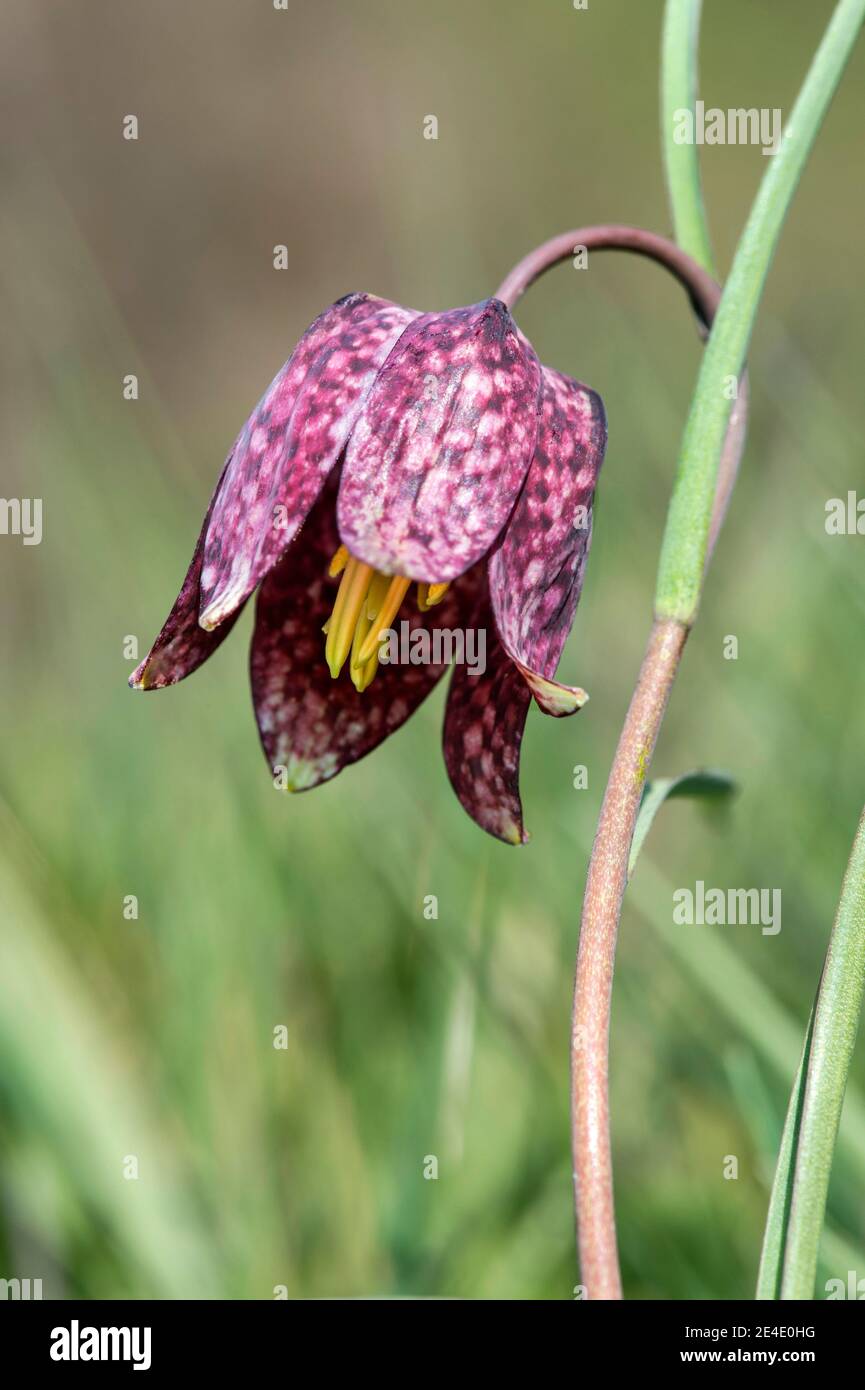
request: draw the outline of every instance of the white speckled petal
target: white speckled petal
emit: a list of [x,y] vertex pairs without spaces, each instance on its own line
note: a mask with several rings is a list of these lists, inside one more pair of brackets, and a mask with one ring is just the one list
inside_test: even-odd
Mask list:
[[557,683],[553,678],[577,608],[591,539],[594,492],[606,445],[606,423],[601,397],[586,387],[545,366],[542,373],[541,421],[535,454],[523,488],[506,529],[490,557],[488,568],[492,610],[505,648],[521,670],[539,706],[548,714],[559,716],[578,710],[587,698],[584,691]]
[[482,674],[471,675],[467,666],[456,666],[448,693],[443,734],[443,750],[446,767],[454,790],[464,809],[485,831],[508,844],[519,845],[529,839],[524,827],[519,785],[520,748],[531,697],[526,683],[496,636],[489,603],[482,603],[474,623],[487,628],[486,667]]
[[417,313],[367,294],[351,294],[329,307],[305,332],[294,351],[248,419],[237,440],[207,528],[202,567],[200,623],[207,629],[215,628],[237,609],[290,545],[342,451],[362,405],[388,352]]
[[338,521],[341,538],[353,554],[382,571],[434,583],[450,581],[467,570],[489,550],[508,517],[531,462],[537,436],[540,369],[534,353],[499,300],[492,299],[477,305],[419,317],[400,338],[371,389],[346,449],[339,496]]

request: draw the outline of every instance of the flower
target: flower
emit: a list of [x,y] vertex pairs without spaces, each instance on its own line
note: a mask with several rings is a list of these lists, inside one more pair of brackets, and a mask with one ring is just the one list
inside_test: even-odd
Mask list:
[[[588,697],[580,690],[553,679],[577,606],[590,539],[594,490],[606,443],[604,408],[596,393],[540,363],[503,303],[496,299],[441,313],[418,313],[370,295],[352,294],[336,302],[312,324],[241,430],[217,484],[181,592],[152,649],[129,681],[135,689],[156,689],[175,683],[197,669],[226,637],[251,593],[258,588],[251,661],[252,694],[263,747],[279,784],[297,792],[318,785],[368,753],[406,721],[444,673],[445,664],[379,665],[379,642],[399,613],[411,632],[476,628],[486,633],[485,671],[454,667],[444,723],[444,759],[453,787],[466,810],[486,831],[512,844],[525,841],[518,781],[520,745],[529,702],[558,717],[578,710]],[[417,603],[405,600],[416,581]]]

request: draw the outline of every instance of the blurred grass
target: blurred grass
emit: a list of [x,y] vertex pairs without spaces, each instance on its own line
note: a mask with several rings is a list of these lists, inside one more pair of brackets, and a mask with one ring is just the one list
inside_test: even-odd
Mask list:
[[[121,644],[132,633],[145,649],[173,599],[224,451],[252,403],[317,309],[352,287],[431,307],[481,298],[531,242],[588,219],[622,218],[666,229],[655,107],[660,6],[612,0],[579,14],[563,4],[321,5],[288,20],[251,6],[92,4],[84,17],[18,1],[0,19],[12,142],[0,206],[3,495],[44,497],[43,545],[0,537],[2,739],[0,761],[0,1276],[44,1277],[46,1295],[247,1297],[394,1294],[569,1298],[575,1281],[566,1107],[568,1012],[584,868],[610,758],[645,640],[666,495],[700,350],[681,293],[644,267],[600,256],[581,280],[563,268],[529,295],[519,318],[545,359],[603,392],[611,426],[587,587],[562,672],[590,689],[588,709],[564,724],[530,715],[522,782],[532,845],[518,852],[485,841],[452,799],[440,759],[441,692],[377,755],[310,796],[275,797],[258,745],[245,675],[249,617],[190,683],[155,696],[132,696]],[[632,1297],[750,1298],[782,1115],[861,796],[861,541],[824,534],[824,502],[860,486],[862,280],[855,274],[863,193],[851,176],[864,115],[861,52],[830,117],[785,235],[752,353],[753,423],[744,468],[655,762],[658,776],[700,765],[727,768],[743,788],[727,818],[709,821],[685,803],[664,808],[627,898],[615,1001],[612,1064],[618,1202],[626,1288]],[[767,0],[706,4],[702,81],[708,103],[786,106],[831,8],[791,0],[779,35]],[[774,938],[747,927],[672,930],[670,893],[700,877],[708,884],[782,888],[783,930]],[[825,1278],[864,1266],[861,1121],[847,1105],[824,1250]],[[707,201],[722,266],[763,168],[756,151],[704,151]],[[773,1007],[735,1013],[742,977]],[[293,270],[280,277],[270,268],[270,247],[289,243]],[[119,140],[121,116],[141,112],[139,145]],[[120,379],[139,373],[140,401],[122,401]],[[441,118],[436,145],[418,134],[427,111]],[[589,767],[589,790],[572,789],[574,764]],[[726,1154],[739,1156],[739,1179],[722,1179]],[[125,1156],[139,1156],[139,1181],[123,1179]],[[439,1157],[438,1181],[423,1180],[424,1156]],[[127,894],[139,896],[139,920],[122,917]],[[737,662],[721,654],[728,633],[740,639]],[[439,896],[438,921],[422,916],[428,893]],[[852,1085],[865,1092],[861,1048]]]

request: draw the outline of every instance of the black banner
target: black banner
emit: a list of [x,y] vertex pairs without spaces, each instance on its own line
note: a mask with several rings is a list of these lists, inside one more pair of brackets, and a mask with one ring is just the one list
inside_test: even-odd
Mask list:
[[[301,1370],[312,1350],[330,1365],[338,1352],[365,1366],[371,1345],[359,1336],[418,1326],[403,1319],[421,1315],[420,1333],[468,1329],[461,1321],[466,1305],[454,1300],[371,1299],[301,1303],[8,1302],[0,1306],[0,1346],[20,1373],[97,1376],[101,1368],[153,1377],[188,1370],[248,1374],[271,1364],[291,1374]],[[862,1339],[862,1316],[833,1302],[769,1304],[747,1303],[571,1303],[567,1312],[550,1304],[542,1324],[535,1324],[530,1302],[509,1305],[507,1332],[491,1340],[486,1328],[503,1306],[487,1303],[469,1304],[473,1319],[481,1319],[475,1353],[495,1363],[497,1346],[505,1349],[509,1364],[515,1346],[535,1358],[545,1352],[536,1332],[555,1340],[557,1352],[568,1346],[575,1372],[601,1359],[613,1373],[628,1368],[662,1372],[674,1367],[760,1365],[773,1368],[804,1364],[822,1372],[847,1362]],[[443,1373],[452,1373],[457,1352],[451,1342],[423,1342],[422,1369],[426,1375],[440,1355]],[[426,1303],[421,1313],[409,1314],[405,1304]],[[340,1333],[347,1325],[353,1340],[340,1341]],[[387,1355],[387,1343],[379,1345],[376,1360]],[[388,1315],[381,1304],[397,1304]]]

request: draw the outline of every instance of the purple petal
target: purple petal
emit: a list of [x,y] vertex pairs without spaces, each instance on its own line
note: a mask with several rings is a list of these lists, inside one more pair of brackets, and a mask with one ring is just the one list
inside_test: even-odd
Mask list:
[[524,829],[519,788],[520,747],[531,697],[525,681],[495,635],[492,616],[486,604],[476,621],[487,624],[486,672],[472,676],[465,665],[455,668],[447,700],[443,738],[443,751],[447,771],[456,795],[467,812],[485,831],[509,844],[524,844],[529,837]]
[[147,656],[140,664],[130,678],[129,683],[132,688],[148,690],[161,688],[178,682],[198,668],[222,642],[231,630],[240,610],[216,631],[204,631],[198,621],[201,575],[205,537],[209,521],[227,469],[226,464],[210,503],[181,591],[164,625]]
[[561,685],[553,679],[578,604],[590,542],[594,492],[606,445],[606,422],[602,403],[597,393],[551,369],[543,367],[541,421],[535,454],[523,489],[504,534],[489,561],[488,569],[492,609],[504,646],[520,668],[540,707],[548,714],[559,715],[575,712],[587,698],[580,689]]
[[365,398],[381,366],[399,336],[417,313],[367,294],[351,294],[331,306],[306,331],[286,364],[275,378],[240,433],[207,530],[201,588],[201,623],[214,628],[235,611],[284,553],[314,503],[331,468],[337,462]]
[[419,317],[399,340],[377,378],[348,442],[340,490],[337,518],[342,539],[353,554],[378,569],[430,582],[448,582],[467,570],[485,554],[506,521],[529,466],[536,442],[540,369],[536,358],[501,302],[492,298],[482,304]]
[[[371,685],[360,695],[345,672],[334,682],[325,663],[322,626],[331,612],[339,581],[328,576],[328,563],[340,541],[336,532],[334,490],[329,487],[310,517],[298,543],[268,575],[259,592],[251,657],[252,692],[262,743],[270,768],[284,767],[288,789],[301,792],[332,778],[345,766],[362,758],[404,723],[434,687],[446,668],[442,665],[381,665]],[[446,593],[442,602],[422,615],[410,595],[398,619],[408,621],[411,629],[458,626],[467,606],[472,603],[477,579],[471,575]]]

